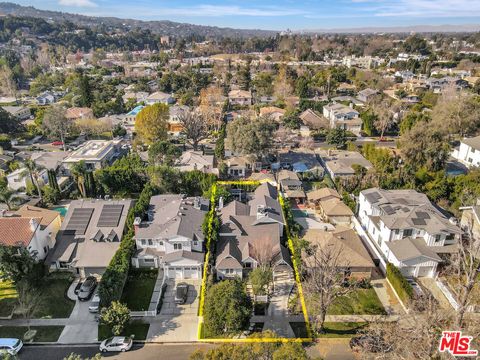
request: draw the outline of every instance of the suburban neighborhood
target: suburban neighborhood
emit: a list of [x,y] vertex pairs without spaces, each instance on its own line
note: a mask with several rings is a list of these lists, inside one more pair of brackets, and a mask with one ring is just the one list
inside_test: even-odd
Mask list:
[[[478,31],[379,31],[311,32],[255,30],[78,15],[0,2],[0,274],[0,358],[89,360],[112,356],[121,359],[169,358],[174,359],[450,359],[458,355],[475,357],[480,346],[480,42]],[[453,334],[468,342],[462,353],[452,345]]]

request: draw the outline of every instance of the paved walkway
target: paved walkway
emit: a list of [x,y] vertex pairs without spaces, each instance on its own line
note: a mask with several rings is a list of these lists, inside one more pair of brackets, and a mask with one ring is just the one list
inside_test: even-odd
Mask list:
[[400,316],[396,315],[327,315],[325,321],[328,322],[375,322],[379,321],[386,322],[390,322],[399,320]]
[[372,286],[376,293],[384,308],[388,315],[404,314],[405,312],[402,306],[388,283],[385,278],[378,278],[371,281]]
[[442,309],[451,311],[453,308],[450,303],[442,292],[439,288],[435,281],[435,279],[431,278],[421,277],[423,278],[417,278],[421,285],[422,285],[427,289],[438,302],[440,306]]
[[281,280],[275,280],[274,292],[269,303],[267,314],[264,318],[264,325],[263,330],[271,330],[281,337],[289,337],[287,338],[296,337],[289,323],[288,316],[288,301],[289,295],[295,285],[294,279],[283,279]]
[[148,311],[155,311],[155,313],[157,309],[157,305],[162,292],[162,287],[165,279],[164,278],[164,270],[162,269],[158,269],[158,272],[156,282],[154,288],[149,306]]

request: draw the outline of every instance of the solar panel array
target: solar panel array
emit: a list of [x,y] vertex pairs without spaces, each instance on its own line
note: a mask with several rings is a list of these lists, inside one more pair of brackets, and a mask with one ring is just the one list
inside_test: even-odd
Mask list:
[[365,195],[366,199],[371,203],[374,203],[379,202],[377,201],[383,197],[377,192],[374,192]]
[[81,235],[85,234],[87,228],[94,210],[93,208],[75,208],[67,225],[65,230],[69,232],[71,231]]
[[426,223],[424,219],[418,218],[413,218],[412,221],[414,225],[426,225]]
[[427,212],[419,211],[417,212],[416,213],[417,217],[421,219],[429,219],[431,218],[429,214]]
[[99,218],[97,225],[99,227],[117,227],[123,210],[124,205],[116,205],[106,204],[102,206],[102,211]]

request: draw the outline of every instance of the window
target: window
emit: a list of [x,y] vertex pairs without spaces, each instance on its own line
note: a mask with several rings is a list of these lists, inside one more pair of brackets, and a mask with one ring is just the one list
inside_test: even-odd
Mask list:
[[182,244],[176,243],[172,244],[174,245],[174,250],[181,250],[182,248]]
[[48,251],[48,247],[45,246],[43,249],[44,253],[46,254]]
[[148,239],[148,245],[151,246],[153,245],[153,240],[152,239]]
[[244,263],[244,268],[251,268],[252,266],[253,265],[249,262],[245,262],[247,263]]
[[146,245],[146,240],[145,239],[141,239],[141,245]]
[[196,246],[198,245],[198,241],[193,241],[193,245]]
[[159,241],[159,245],[163,246],[164,245],[163,241]]
[[404,229],[403,232],[403,238],[412,236],[413,232],[413,230],[411,229]]
[[473,159],[472,158],[468,158],[467,162],[468,161],[470,163],[474,162],[473,161]]
[[435,234],[435,242],[439,242],[441,239],[441,234],[437,234],[436,236]]
[[225,269],[225,273],[228,274],[233,274],[234,273],[234,269]]
[[395,235],[398,235],[399,233],[399,229],[395,229],[394,231]]
[[154,259],[152,258],[145,258],[144,261],[146,263],[153,263],[154,261]]
[[453,240],[454,238],[454,234],[449,234],[446,236],[446,240]]

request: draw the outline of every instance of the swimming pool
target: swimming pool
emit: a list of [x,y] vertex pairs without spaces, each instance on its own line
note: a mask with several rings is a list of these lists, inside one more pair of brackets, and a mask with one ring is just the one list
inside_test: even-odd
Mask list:
[[308,217],[308,212],[305,210],[297,209],[293,209],[291,210],[294,217]]
[[61,207],[56,207],[51,210],[53,210],[59,212],[62,217],[65,217],[66,214],[68,209],[66,208],[68,207],[63,206]]

